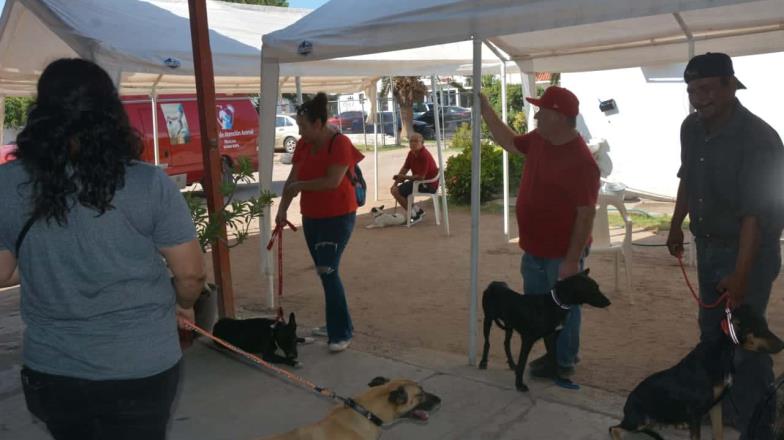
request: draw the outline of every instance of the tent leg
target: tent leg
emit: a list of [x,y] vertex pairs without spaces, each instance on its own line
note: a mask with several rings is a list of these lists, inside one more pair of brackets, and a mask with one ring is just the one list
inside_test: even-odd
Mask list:
[[[275,119],[277,108],[279,65],[276,59],[270,60],[264,59],[262,54],[262,63],[261,70],[262,74],[260,95],[261,99],[259,118],[259,151],[258,156],[260,193],[271,190],[274,153]],[[260,257],[261,271],[267,279],[267,285],[268,297],[267,304],[269,308],[275,308],[273,254],[265,248],[271,236],[271,208],[266,206],[259,220],[260,236]]]
[[469,332],[468,343],[469,365],[476,365],[477,309],[478,297],[478,270],[479,236],[480,184],[481,157],[480,144],[480,129],[481,121],[480,106],[481,76],[481,55],[482,41],[474,36],[473,43],[473,91],[472,114],[472,135],[471,196],[471,250],[470,287]]

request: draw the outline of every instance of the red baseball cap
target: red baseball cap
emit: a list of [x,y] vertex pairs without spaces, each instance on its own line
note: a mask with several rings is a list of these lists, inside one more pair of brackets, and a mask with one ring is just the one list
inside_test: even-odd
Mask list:
[[527,101],[539,107],[554,110],[570,117],[576,117],[579,112],[579,99],[571,92],[568,89],[556,86],[549,86],[540,98],[526,98]]

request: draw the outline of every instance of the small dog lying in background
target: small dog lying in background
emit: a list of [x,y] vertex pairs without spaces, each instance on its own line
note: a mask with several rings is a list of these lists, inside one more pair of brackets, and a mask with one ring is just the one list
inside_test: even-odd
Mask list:
[[[588,304],[595,307],[603,308],[610,305],[610,300],[600,291],[597,283],[589,277],[587,269],[582,272],[558,281],[549,295],[522,295],[510,289],[506,283],[496,281],[489,284],[483,294],[482,303],[484,314],[484,346],[479,368],[486,369],[489,346],[489,334],[494,322],[505,331],[504,346],[509,367],[515,370],[515,386],[518,391],[528,391],[528,387],[522,380],[529,353],[535,342],[543,338],[548,352],[555,360],[555,336],[557,331],[563,324],[570,305]],[[517,331],[521,336],[522,342],[517,365],[511,357],[510,342],[513,331]]]
[[[655,373],[645,379],[629,394],[624,409],[624,418],[620,424],[610,428],[611,439],[620,440],[623,433],[627,431],[644,433],[655,439],[663,438],[649,428],[655,425],[688,425],[692,439],[700,439],[701,423],[704,415],[710,413],[713,439],[723,439],[722,399],[732,384],[734,345],[729,336],[717,340],[700,342],[687,356],[676,365],[666,370]],[[777,353],[784,348],[784,342],[769,330],[765,320],[745,305],[733,311],[731,320],[741,348],[754,352]]]
[[373,217],[373,222],[365,227],[368,228],[381,228],[389,226],[396,226],[406,224],[406,219],[404,214],[390,213],[383,213],[384,205],[380,206],[371,208],[371,213]]
[[[298,358],[297,343],[305,342],[304,338],[297,337],[296,332],[297,326],[294,313],[290,313],[288,323],[266,318],[239,319],[223,318],[216,323],[213,329],[213,335],[249,353],[260,354],[265,361],[273,363],[281,363],[293,366],[299,366]],[[278,348],[283,352],[283,357],[276,353]]]

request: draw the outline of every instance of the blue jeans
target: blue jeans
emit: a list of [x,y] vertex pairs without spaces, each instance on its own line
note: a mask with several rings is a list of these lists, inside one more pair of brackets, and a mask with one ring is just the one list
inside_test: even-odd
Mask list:
[[[723,412],[725,420],[729,417],[735,419],[736,425],[742,433],[741,438],[745,440],[747,427],[756,405],[762,398],[768,386],[773,382],[772,361],[768,354],[752,352],[737,348],[734,357],[735,370],[734,383],[730,391],[730,399],[724,399]],[[700,297],[706,303],[714,303],[722,295],[715,289],[720,280],[734,271],[738,252],[738,241],[708,239],[696,238]],[[781,263],[779,240],[763,239],[749,277],[744,303],[749,305],[759,315],[765,317],[772,285],[780,270]],[[705,340],[725,337],[719,324],[724,316],[724,306],[711,309],[699,308],[700,339]]]
[[[537,295],[549,294],[558,280],[559,268],[562,258],[551,259],[537,257],[525,252],[521,260],[521,272],[524,284],[523,288],[524,294],[532,294]],[[556,342],[557,360],[558,365],[562,367],[573,367],[579,351],[581,315],[581,306],[574,305],[570,308],[559,336]],[[580,260],[579,266],[582,271],[584,264],[584,259],[588,253],[588,247]]]
[[43,373],[24,367],[21,372],[22,384],[28,410],[46,424],[47,428],[56,440],[143,439],[164,440],[171,409],[179,382],[180,363],[167,370],[149,377],[137,379],[95,381]]
[[356,212],[340,216],[314,219],[303,217],[303,229],[306,241],[324,290],[326,306],[325,310],[328,339],[329,343],[345,341],[352,338],[353,326],[346,299],[344,287],[339,275],[339,265],[342,254],[348,242],[354,227],[356,219]]

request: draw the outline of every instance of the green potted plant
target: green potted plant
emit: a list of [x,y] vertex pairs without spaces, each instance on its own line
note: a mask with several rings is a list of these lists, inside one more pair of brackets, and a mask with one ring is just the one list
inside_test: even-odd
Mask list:
[[[212,214],[208,212],[204,199],[194,192],[188,192],[184,193],[197,233],[198,240],[202,250],[205,254],[211,250],[212,244],[217,240],[223,240],[218,233],[221,219],[225,224],[227,233],[227,247],[234,248],[244,242],[249,236],[249,229],[253,220],[262,218],[264,208],[270,205],[275,194],[267,191],[256,196],[240,199],[235,198],[239,184],[248,184],[253,182],[253,168],[249,159],[245,157],[241,157],[236,160],[231,178],[223,178],[220,189],[224,199],[224,203],[220,211]],[[194,307],[196,324],[205,329],[210,330],[217,319],[217,288],[214,284],[208,283],[199,299]]]

